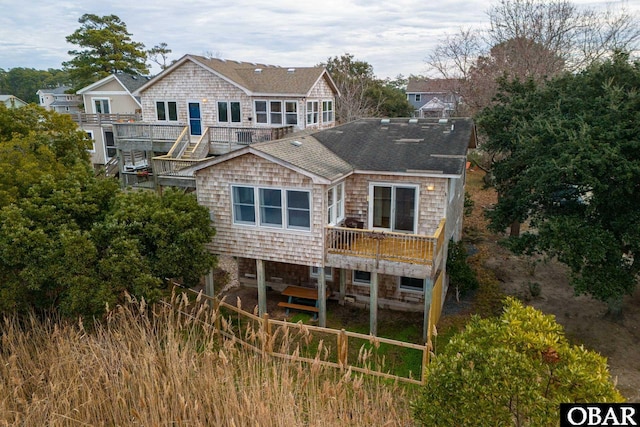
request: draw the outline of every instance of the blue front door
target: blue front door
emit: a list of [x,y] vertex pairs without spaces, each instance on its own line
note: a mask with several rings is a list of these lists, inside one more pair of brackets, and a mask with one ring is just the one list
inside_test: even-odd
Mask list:
[[189,102],[188,105],[189,118],[190,132],[191,135],[202,135],[201,115],[200,110],[200,104],[197,102]]

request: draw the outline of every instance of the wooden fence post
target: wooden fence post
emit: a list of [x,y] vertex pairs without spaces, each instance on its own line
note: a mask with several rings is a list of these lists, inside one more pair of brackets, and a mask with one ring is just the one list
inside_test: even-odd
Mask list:
[[223,341],[223,337],[221,329],[221,324],[220,301],[216,298],[213,299],[214,321],[214,327],[218,337],[218,342],[220,346],[222,345]]
[[427,380],[427,374],[426,376],[427,367],[429,363],[430,353],[432,345],[431,344],[431,338],[429,338],[423,349],[422,369],[421,376],[421,381],[423,385],[425,385]]
[[347,366],[348,348],[348,337],[344,329],[341,329],[340,333],[337,335],[338,357],[338,362],[342,370]]
[[272,353],[272,339],[271,323],[269,320],[269,313],[264,313],[262,318],[263,340],[262,345],[262,349],[263,355]]

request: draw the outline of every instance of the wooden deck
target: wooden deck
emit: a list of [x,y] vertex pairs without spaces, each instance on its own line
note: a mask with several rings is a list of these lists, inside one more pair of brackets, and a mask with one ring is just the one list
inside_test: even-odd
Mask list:
[[427,265],[431,265],[438,257],[439,252],[443,246],[443,237],[444,219],[432,236],[398,233],[373,230],[366,230],[341,227],[327,227],[327,239],[326,246],[328,254],[335,254],[370,259],[378,261],[382,260],[392,262]]

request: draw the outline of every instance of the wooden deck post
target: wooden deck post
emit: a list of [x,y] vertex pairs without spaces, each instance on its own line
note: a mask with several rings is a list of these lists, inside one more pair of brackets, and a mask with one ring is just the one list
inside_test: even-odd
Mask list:
[[259,316],[263,316],[267,311],[266,285],[264,263],[262,259],[256,259],[256,265],[258,293],[258,304]]
[[432,299],[433,283],[433,279],[430,277],[426,277],[424,285],[424,306],[423,329],[423,343],[427,344],[430,333],[428,329],[429,329],[429,323],[430,311]]
[[205,295],[206,295],[213,298],[215,296],[214,291],[214,278],[213,269],[210,269],[206,276],[205,277]]
[[339,303],[340,305],[344,305],[345,303],[346,289],[346,269],[342,268],[339,271]]
[[326,327],[326,286],[325,271],[324,267],[318,267],[318,297],[319,319],[319,327]]
[[370,334],[377,337],[377,322],[378,300],[378,276],[377,271],[371,271],[370,294]]

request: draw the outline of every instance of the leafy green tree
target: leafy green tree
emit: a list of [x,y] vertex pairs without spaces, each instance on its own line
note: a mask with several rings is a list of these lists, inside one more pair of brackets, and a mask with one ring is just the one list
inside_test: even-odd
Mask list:
[[188,286],[194,286],[205,273],[214,265],[214,258],[206,249],[205,245],[210,242],[215,230],[211,227],[208,210],[198,204],[194,195],[186,195],[177,190],[168,189],[161,198],[154,192],[130,192],[119,195],[112,212],[106,219],[110,236],[114,233],[136,239],[140,251],[148,260],[151,272],[158,278],[182,278]]
[[7,109],[4,105],[0,105],[0,207],[16,202],[20,198],[26,196],[29,189],[45,176],[60,178],[73,168],[77,168],[89,170],[89,155],[87,151],[91,144],[84,132],[79,131],[77,126],[68,115],[61,115],[34,105],[29,105],[19,109]]
[[81,47],[67,52],[74,57],[69,61],[63,63],[78,88],[85,86],[118,71],[133,74],[147,75],[149,71],[146,63],[147,53],[144,48],[144,44],[133,41],[125,23],[116,15],[99,16],[94,14],[84,14],[79,20],[81,27],[72,34],[66,37],[67,42]]
[[623,402],[622,397],[612,383],[605,358],[580,346],[570,345],[561,327],[553,318],[531,307],[525,307],[515,299],[508,299],[502,317],[489,319],[473,318],[464,331],[455,335],[440,354],[434,357],[428,368],[428,380],[415,404],[415,418],[425,426],[557,426],[559,417],[559,404],[570,402]]
[[474,271],[467,263],[467,251],[462,240],[455,243],[452,239],[449,243],[446,267],[450,283],[455,289],[456,298],[478,288],[479,284],[478,280]]
[[640,266],[640,183],[640,151],[637,144],[640,131],[640,62],[629,62],[629,55],[618,53],[612,59],[591,66],[581,73],[564,75],[541,87],[530,84],[508,86],[509,91],[501,96],[497,105],[484,111],[478,118],[479,127],[489,138],[484,148],[495,156],[493,169],[499,194],[498,203],[489,216],[493,230],[502,230],[515,220],[529,222],[530,230],[519,236],[511,236],[510,247],[521,254],[544,253],[559,260],[569,266],[572,274],[571,280],[577,294],[588,294],[609,304],[610,314],[621,314],[623,296],[632,292],[637,285]]
[[405,91],[396,88],[392,85],[384,83],[381,81],[377,81],[367,92],[366,95],[376,107],[375,111],[377,116],[388,117],[411,117],[413,112],[413,106],[408,102]]
[[214,234],[207,209],[198,205],[194,196],[176,191],[166,191],[164,196],[149,192],[121,192],[117,180],[95,178],[89,163],[86,135],[78,130],[68,117],[33,106],[12,110],[0,105],[0,312],[58,309],[64,315],[100,316],[110,306],[123,302],[127,293],[150,300],[158,299],[165,278],[182,278],[186,284],[192,285],[214,265],[214,258],[205,247]]
[[55,87],[71,84],[67,74],[63,70],[49,69],[48,71],[17,67],[7,70],[0,69],[0,93],[7,94],[11,94],[29,103],[38,103],[39,101],[36,93],[39,89]]

